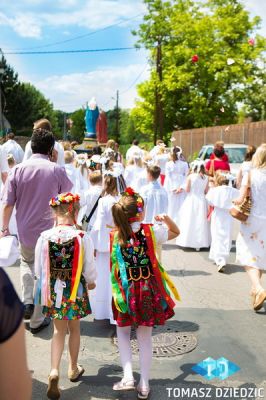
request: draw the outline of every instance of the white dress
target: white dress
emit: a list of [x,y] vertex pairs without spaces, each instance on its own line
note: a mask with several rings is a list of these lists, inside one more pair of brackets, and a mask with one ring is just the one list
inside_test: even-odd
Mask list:
[[65,169],[68,177],[72,183],[73,185],[72,190],[71,188],[72,193],[82,195],[86,188],[84,187],[83,178],[79,169],[74,167],[74,165],[72,164],[65,164]]
[[144,200],[145,216],[143,223],[150,223],[154,224],[155,222],[154,217],[160,214],[166,214],[168,207],[168,199],[166,190],[159,184],[158,180],[156,180],[143,187],[143,188],[140,192],[140,194]]
[[214,187],[210,189],[206,196],[208,203],[215,208],[214,209],[211,215],[211,245],[209,257],[212,260],[218,265],[225,265],[231,250],[232,242],[232,234],[233,218],[230,214],[229,211],[232,206],[232,201],[239,197],[239,191],[232,187],[223,185],[223,186]]
[[139,167],[136,165],[128,165],[125,169],[124,176],[126,183],[127,187],[131,187],[137,192],[139,192],[141,188],[142,187],[146,184],[148,183],[146,176],[147,176],[146,169],[141,167]]
[[195,173],[192,174],[187,177],[191,184],[190,190],[187,194],[186,198],[180,210],[180,220],[179,224],[180,234],[176,240],[176,244],[183,247],[198,248],[206,248],[210,246],[210,227],[207,218],[207,202],[205,196],[205,191],[208,186],[208,177]]
[[16,164],[23,162],[24,152],[22,148],[15,140],[11,139],[8,140],[8,141],[4,143],[2,147],[6,152],[8,154],[12,154],[16,162]]
[[95,319],[99,320],[104,319],[110,319],[110,323],[114,323],[112,308],[112,292],[110,274],[110,232],[114,227],[111,208],[120,198],[117,196],[107,195],[100,199],[99,201],[96,218],[94,225],[91,232],[91,236],[96,250],[96,257],[95,261],[97,273],[96,288],[91,293],[91,297],[90,297],[92,312],[94,313]]
[[[245,223],[241,223],[239,235],[238,234],[236,245],[236,259],[241,265],[256,268],[262,270],[266,270],[266,202],[265,198],[266,190],[266,168],[262,169],[253,169],[250,174],[251,178],[251,190],[252,204],[250,216]],[[247,185],[248,175],[243,178],[242,184],[243,186]]]
[[[84,204],[81,208],[79,212],[78,219],[78,223],[81,227],[83,217],[86,216],[88,217],[91,211],[102,192],[103,189],[101,185],[91,185],[90,189],[84,192]],[[92,229],[96,220],[98,205],[92,216],[88,224],[87,231],[89,233]]]
[[165,153],[163,154],[159,154],[154,157],[154,159],[156,163],[160,168],[161,170],[161,174],[164,175],[165,175],[166,165],[169,160],[169,155]]
[[183,161],[179,160],[175,162],[174,161],[170,161],[166,163],[165,172],[165,176],[164,187],[168,194],[168,214],[178,225],[179,221],[179,212],[185,198],[185,192],[178,193],[180,194],[173,193],[173,190],[177,189],[183,186],[185,182],[188,171],[188,164]]

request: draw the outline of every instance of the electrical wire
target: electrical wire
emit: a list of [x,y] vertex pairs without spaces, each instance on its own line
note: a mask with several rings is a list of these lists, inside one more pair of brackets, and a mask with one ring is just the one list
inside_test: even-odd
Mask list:
[[146,69],[149,64],[147,63],[144,68],[135,79],[128,88],[122,91],[121,90],[120,96],[124,94],[130,90],[135,84],[146,70]]
[[133,16],[135,17],[128,18],[121,20],[114,24],[104,27],[88,33],[81,35],[76,36],[72,38],[67,39],[60,41],[55,42],[44,45],[31,47],[23,48],[19,49],[9,50],[7,51],[24,51],[38,49],[45,48],[61,44],[64,44],[70,42],[87,37],[91,36],[98,33],[112,28],[120,25],[124,23],[135,19],[145,14],[141,13],[140,14]]
[[56,54],[60,54],[81,53],[85,53],[102,52],[123,51],[136,49],[136,47],[119,47],[117,48],[110,48],[94,49],[90,49],[70,50],[65,50],[45,51],[10,51],[4,52],[3,50],[3,54],[8,55],[34,55],[38,54],[39,55]]

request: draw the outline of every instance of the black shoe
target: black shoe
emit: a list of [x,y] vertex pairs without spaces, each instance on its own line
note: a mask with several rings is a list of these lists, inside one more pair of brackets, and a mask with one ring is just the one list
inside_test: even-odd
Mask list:
[[38,333],[48,326],[49,326],[49,325],[51,321],[51,319],[47,317],[45,317],[42,323],[39,327],[36,328],[32,328],[30,329],[32,334],[36,334]]
[[25,305],[24,314],[24,319],[28,320],[29,319],[32,317],[34,310],[34,305],[32,304],[27,304]]

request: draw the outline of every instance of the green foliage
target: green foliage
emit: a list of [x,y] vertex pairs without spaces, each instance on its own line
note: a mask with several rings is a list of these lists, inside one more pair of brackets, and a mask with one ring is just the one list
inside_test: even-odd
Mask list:
[[11,125],[18,135],[31,135],[33,122],[41,118],[48,118],[52,124],[54,132],[58,134],[58,123],[55,111],[54,112],[52,103],[44,97],[42,93],[29,83],[23,83],[19,82],[17,73],[9,66],[4,57],[2,61],[5,71],[3,77],[1,86],[3,91],[5,101],[3,109],[4,113]]
[[[260,21],[258,17],[252,19],[239,0],[210,0],[204,1],[180,0],[172,3],[159,0],[145,0],[149,10],[137,33],[139,38],[137,45],[143,44],[150,52],[150,61],[152,72],[149,80],[138,85],[138,93],[141,99],[136,105],[132,112],[136,122],[136,128],[149,135],[154,129],[155,99],[155,87],[160,92],[163,100],[164,116],[164,134],[178,127],[182,129],[232,123],[237,122],[238,112],[237,104],[242,103],[250,105],[250,115],[256,119],[260,118],[265,108],[265,95],[258,98],[257,93],[262,93],[262,89],[265,85],[265,75],[262,77],[262,70],[258,65],[258,60],[263,61],[266,42],[264,37],[256,35],[254,46],[248,42],[250,37],[254,37],[254,31],[258,26]],[[162,51],[162,80],[158,79],[155,67],[156,61],[156,46],[160,43]],[[192,57],[196,54],[199,58],[198,62],[192,62]],[[230,59],[234,60],[229,66]]]
[[80,142],[82,142],[84,138],[85,126],[85,113],[84,109],[79,109],[70,115],[70,117],[73,121],[73,125],[70,132],[71,136],[71,139]]

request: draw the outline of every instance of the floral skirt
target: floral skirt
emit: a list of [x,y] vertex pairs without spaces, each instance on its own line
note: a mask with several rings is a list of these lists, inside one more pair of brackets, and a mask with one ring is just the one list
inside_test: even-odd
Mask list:
[[75,302],[71,302],[69,299],[71,294],[71,282],[66,280],[66,287],[63,291],[62,303],[60,308],[56,308],[54,305],[56,300],[56,294],[54,288],[56,280],[51,278],[51,299],[54,304],[50,307],[43,306],[43,313],[44,315],[53,319],[64,320],[77,320],[85,317],[91,313],[91,309],[87,291],[86,287],[86,283],[84,278],[82,275],[81,279],[77,297]]
[[113,305],[114,318],[117,322],[117,325],[121,327],[126,326],[132,326],[136,327],[141,326],[147,326],[151,327],[155,325],[164,325],[165,321],[173,316],[174,312],[172,308],[170,308],[162,296],[157,282],[154,276],[153,276],[146,280],[144,279],[137,281],[130,281],[128,291],[128,301],[129,313],[121,313],[117,311]]
[[252,216],[250,216],[246,222],[241,224],[239,234],[237,238],[236,245],[236,261],[240,263],[241,265],[256,268],[262,270],[266,270],[266,219],[262,219]]

